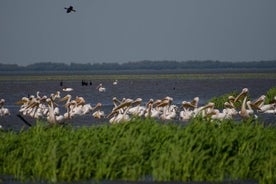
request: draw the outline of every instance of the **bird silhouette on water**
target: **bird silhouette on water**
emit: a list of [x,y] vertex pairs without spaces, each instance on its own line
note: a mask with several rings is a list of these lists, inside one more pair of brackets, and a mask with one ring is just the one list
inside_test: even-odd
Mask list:
[[76,12],[76,10],[72,7],[74,6],[70,6],[67,8],[68,7],[63,8],[67,10],[66,11],[67,13]]

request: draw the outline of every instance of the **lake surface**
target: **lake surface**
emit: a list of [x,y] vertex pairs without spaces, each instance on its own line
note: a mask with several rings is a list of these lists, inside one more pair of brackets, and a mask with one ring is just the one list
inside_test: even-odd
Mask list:
[[[200,98],[199,105],[204,105],[213,97],[218,96],[235,91],[240,92],[244,87],[248,88],[251,99],[255,99],[264,94],[271,88],[276,86],[276,79],[258,79],[256,78],[242,79],[174,79],[170,78],[166,79],[121,79],[116,86],[112,84],[115,79],[96,79],[90,78],[84,79],[88,84],[87,86],[83,85],[81,80],[72,80],[62,81],[63,83],[61,87],[60,80],[47,80],[47,76],[45,76],[45,80],[4,80],[0,81],[0,98],[4,98],[6,101],[6,107],[10,110],[11,114],[10,116],[2,117],[0,119],[0,125],[2,125],[4,129],[10,129],[19,130],[27,126],[16,115],[19,113],[20,105],[14,104],[24,96],[35,95],[38,90],[42,96],[43,95],[50,96],[50,94],[60,90],[62,97],[69,93],[74,98],[77,96],[81,96],[94,107],[99,102],[103,104],[102,109],[106,114],[110,113],[113,106],[112,98],[117,97],[118,99],[127,98],[137,99],[138,97],[143,99],[142,104],[143,105],[148,102],[149,99],[161,99],[167,96],[173,97],[173,104],[179,106],[183,100],[189,101],[197,96]],[[108,119],[97,120],[90,115],[74,118],[69,122],[77,126],[90,125],[96,123],[108,122]],[[100,93],[96,88],[101,82],[106,89],[105,92]],[[75,90],[68,92],[61,91],[65,87],[70,87]],[[35,119],[27,118],[30,123],[35,124]],[[276,115],[270,115],[268,120],[273,120]],[[60,108],[64,109],[61,104]]]
[[[266,93],[271,88],[276,86],[276,78],[263,79],[253,78],[241,79],[237,78],[233,79],[174,79],[170,78],[166,79],[125,79],[119,80],[117,85],[112,84],[115,79],[103,79],[83,78],[88,84],[87,86],[83,86],[81,80],[63,80],[63,86],[60,85],[61,80],[48,80],[45,74],[45,80],[0,80],[0,98],[4,98],[6,102],[5,106],[10,110],[11,114],[10,116],[0,117],[0,124],[6,130],[10,129],[14,130],[27,129],[28,127],[25,123],[16,116],[19,113],[20,105],[14,104],[24,96],[35,95],[37,91],[40,91],[41,95],[49,96],[57,91],[60,91],[62,97],[69,93],[72,97],[81,96],[89,103],[93,106],[99,102],[103,104],[102,109],[106,114],[110,113],[113,107],[112,97],[117,97],[118,99],[127,98],[137,99],[138,97],[143,99],[142,106],[150,99],[161,99],[167,96],[173,97],[173,104],[179,106],[183,100],[189,101],[197,96],[200,98],[199,105],[204,105],[213,97],[218,96],[235,91],[239,92],[245,87],[249,89],[249,94],[253,100]],[[69,122],[76,127],[83,126],[88,126],[95,124],[107,123],[108,119],[95,120],[90,114],[83,116],[74,118]],[[270,114],[261,118],[269,122],[275,123],[275,115]],[[95,88],[101,83],[107,88],[105,92],[101,93]],[[74,89],[72,92],[63,92],[61,88],[70,87]],[[36,121],[31,118],[26,118],[30,123],[34,125]],[[236,183],[257,183],[255,182],[249,182],[239,181]],[[11,181],[14,179],[10,178],[4,180],[7,181]],[[61,102],[59,107],[64,109]],[[15,183],[22,183],[20,182],[12,181]],[[105,182],[108,183],[117,183],[115,182]],[[1,178],[6,178],[3,175]]]

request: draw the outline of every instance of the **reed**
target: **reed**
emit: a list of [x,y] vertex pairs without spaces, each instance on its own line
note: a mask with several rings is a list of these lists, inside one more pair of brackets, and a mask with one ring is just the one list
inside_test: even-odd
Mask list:
[[220,124],[199,118],[193,119],[186,125],[170,122],[162,122],[151,119],[135,118],[128,122],[112,125],[107,124],[76,128],[70,125],[60,126],[56,125],[50,126],[44,122],[39,122],[28,130],[17,132],[12,131],[0,132],[0,173],[13,176],[22,181],[42,181],[53,182],[95,180],[166,181],[208,181],[253,180],[262,183],[272,183],[276,181],[276,133],[275,126],[266,126],[257,120],[250,119],[237,122],[233,120],[224,120]]
[[271,88],[267,91],[266,96],[265,103],[268,104],[266,103],[271,103],[274,99],[275,96],[276,98],[276,86]]
[[[227,93],[220,96],[211,98],[209,101],[209,102],[213,102],[215,104],[215,108],[222,109],[224,108],[224,103],[228,101],[229,101],[228,98],[230,96],[236,97],[239,93],[236,91],[232,91],[234,92]],[[238,102],[234,103],[237,105]]]

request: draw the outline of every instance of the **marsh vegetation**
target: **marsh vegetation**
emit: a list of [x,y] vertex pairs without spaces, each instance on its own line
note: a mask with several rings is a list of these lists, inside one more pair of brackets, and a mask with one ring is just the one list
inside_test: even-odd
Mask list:
[[210,121],[199,118],[193,119],[186,125],[170,122],[162,122],[151,119],[134,118],[129,122],[113,125],[107,124],[76,128],[69,125],[63,126],[58,125],[50,126],[44,122],[39,122],[28,130],[18,132],[10,131],[0,132],[0,170],[2,174],[12,175],[23,181],[41,181],[56,182],[61,181],[108,180],[155,181],[218,181],[241,180],[253,180],[262,183],[273,183],[276,179],[276,129],[272,126],[266,126],[257,120],[251,119],[238,121],[230,120],[225,120],[221,122]]

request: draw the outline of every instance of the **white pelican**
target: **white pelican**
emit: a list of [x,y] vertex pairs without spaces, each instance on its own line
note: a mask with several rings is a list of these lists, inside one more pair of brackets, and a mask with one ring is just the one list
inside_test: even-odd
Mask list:
[[10,115],[10,113],[9,109],[4,107],[5,103],[5,99],[1,99],[0,102],[0,116],[5,116]]
[[210,115],[212,120],[221,120],[231,118],[227,116],[226,112],[222,111],[224,112],[220,112],[218,109],[214,109],[207,115]]
[[137,98],[132,104],[133,105],[137,104],[136,106],[132,107],[128,110],[128,114],[129,113],[133,115],[139,116],[143,116],[144,113],[146,109],[146,107],[142,106],[141,105],[142,100],[141,98]]
[[233,103],[231,102],[225,102],[224,105],[225,108],[223,110],[224,114],[225,112],[228,118],[232,118],[233,115],[237,115],[238,113]]
[[160,118],[165,120],[166,119],[170,119],[175,117],[176,109],[174,108],[170,108],[173,100],[173,98],[168,96],[166,97],[159,102],[159,100],[157,105],[156,108],[158,108],[162,111],[162,115],[161,113]]
[[65,119],[63,115],[56,115],[54,111],[54,104],[52,100],[53,99],[47,98],[46,102],[47,101],[48,102],[49,112],[47,118],[47,120],[50,124],[63,123]]
[[62,101],[66,101],[65,105],[64,106],[66,109],[67,110],[65,114],[63,115],[67,118],[71,118],[72,111],[72,107],[73,108],[75,104],[73,103],[72,102],[71,98],[73,97],[69,94],[68,94],[65,96],[61,99],[60,98],[61,103]]
[[256,108],[257,108],[257,112],[262,113],[275,113],[276,103],[276,101],[272,101],[271,103],[267,104],[265,104],[265,100],[266,96],[264,95],[263,95],[256,100],[256,101],[251,103],[252,106]]
[[[104,111],[100,110],[100,109],[102,106],[102,104],[101,103],[97,103],[95,107],[94,106],[94,110],[96,110],[95,112],[92,113],[92,116],[97,119],[99,119],[105,116],[105,115]],[[97,110],[95,109],[97,109],[99,110]]]
[[146,105],[146,109],[144,113],[144,116],[147,118],[151,117],[152,118],[159,118],[161,113],[160,111],[154,108],[153,107],[154,103],[153,99],[150,99],[148,103]]
[[194,105],[194,108],[198,107],[199,97],[194,97],[194,99],[190,102],[193,107]]
[[62,90],[66,92],[70,92],[73,91],[73,88],[67,87],[63,88]]
[[[192,111],[194,110],[192,110],[193,109],[197,107],[198,104],[197,103],[193,103],[185,101],[182,101],[182,105],[183,109],[184,110],[180,111],[179,118],[180,116],[180,120],[188,120],[192,117],[194,112]],[[192,109],[191,108],[190,110],[191,107]]]
[[195,108],[193,112],[193,117],[195,117],[201,115],[203,117],[205,117],[210,111],[211,113],[214,108],[214,104],[213,102],[209,102],[209,103],[203,106]]
[[168,120],[175,119],[177,115],[177,107],[176,105],[172,105],[168,107],[163,111],[163,112],[160,117],[162,120]]
[[[251,102],[247,100],[248,89],[246,88],[244,88],[239,95],[235,98],[234,102],[240,101],[243,98],[242,104],[239,113],[242,118],[247,118],[251,116],[252,115],[254,115],[254,112],[251,106]],[[247,105],[248,109],[246,107]]]
[[111,84],[116,85],[118,84],[118,80],[116,79],[117,80],[113,81],[113,83]]
[[105,86],[104,88],[101,82],[97,87],[96,90],[97,88],[99,92],[105,92],[106,90]]
[[[241,110],[240,109],[239,113],[242,118],[248,118],[252,115],[254,115],[254,112],[252,108],[251,109],[250,101],[247,101],[247,96],[245,96],[242,103]],[[248,110],[246,107],[247,104]]]
[[243,89],[239,95],[234,99],[234,102],[236,102],[245,97],[248,93],[248,88],[243,88]]
[[122,122],[127,121],[130,119],[129,115],[127,113],[133,102],[133,100],[131,99],[125,99],[124,102],[123,102],[112,110],[112,112],[106,117],[108,118],[112,116],[114,116],[108,121],[111,123],[118,123]]

